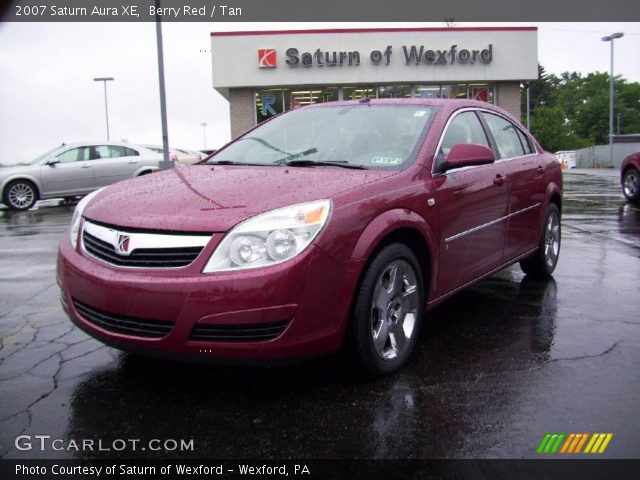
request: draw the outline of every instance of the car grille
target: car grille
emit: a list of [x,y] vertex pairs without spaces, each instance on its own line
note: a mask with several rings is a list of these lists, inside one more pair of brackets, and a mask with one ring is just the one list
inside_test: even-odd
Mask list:
[[162,321],[138,318],[104,312],[89,306],[73,298],[73,303],[76,309],[86,321],[111,332],[146,338],[158,338],[166,336],[172,329],[173,323]]
[[114,246],[84,231],[83,234],[83,242],[86,251],[93,256],[103,261],[117,266],[147,268],[168,268],[183,267],[188,265],[194,261],[203,249],[201,246],[191,247],[155,248],[134,249],[129,255],[122,255],[117,252]]
[[232,325],[204,324],[199,324],[194,327],[189,340],[219,342],[256,342],[272,340],[279,336],[286,328],[289,323],[289,320],[276,322],[260,324]]

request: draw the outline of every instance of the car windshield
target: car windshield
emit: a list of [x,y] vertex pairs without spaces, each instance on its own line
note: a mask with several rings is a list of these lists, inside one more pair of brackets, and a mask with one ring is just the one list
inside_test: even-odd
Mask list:
[[326,106],[296,110],[268,121],[210,157],[206,163],[213,164],[217,163],[271,165],[287,164],[291,165],[310,166],[314,164],[345,166],[355,168],[401,168],[414,160],[425,136],[433,116],[434,108],[422,105],[371,105],[365,104]]
[[38,164],[47,158],[51,156],[61,148],[61,146],[59,146],[46,152],[37,157],[30,162],[28,163],[31,165],[36,165]]

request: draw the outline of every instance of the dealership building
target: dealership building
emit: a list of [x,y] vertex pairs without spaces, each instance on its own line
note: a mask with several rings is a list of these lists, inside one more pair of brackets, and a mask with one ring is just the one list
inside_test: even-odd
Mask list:
[[288,110],[313,103],[364,98],[420,97],[433,98],[473,98],[496,104],[519,118],[521,112],[520,93],[522,83],[537,79],[537,29],[533,27],[475,27],[471,28],[399,28],[259,31],[247,32],[211,32],[213,85],[230,103],[231,137],[235,137],[269,117]]

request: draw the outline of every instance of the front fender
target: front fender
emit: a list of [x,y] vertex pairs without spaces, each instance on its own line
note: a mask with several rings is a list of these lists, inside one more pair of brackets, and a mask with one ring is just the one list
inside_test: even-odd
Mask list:
[[[426,292],[427,300],[431,297],[434,290],[437,267],[437,238],[430,226],[424,218],[412,210],[399,208],[386,211],[372,219],[361,232],[353,248],[342,261],[346,263],[343,278],[335,281],[341,281],[341,286],[339,290],[339,298],[345,300],[351,307],[361,277],[371,255],[386,237],[401,229],[410,228],[422,235],[428,247],[428,251],[430,278],[430,291]],[[341,323],[344,327],[341,333],[343,335],[349,320],[350,308],[345,310]]]
[[388,235],[397,230],[404,228],[411,228],[419,231],[423,236],[429,247],[430,255],[430,259],[433,265],[434,259],[432,256],[436,243],[435,236],[430,227],[423,217],[412,211],[407,209],[392,209],[385,212],[374,218],[364,229],[355,245],[351,255],[351,261],[357,261],[366,260],[379,243]]
[[0,195],[3,195],[6,187],[9,183],[15,180],[25,180],[30,182],[35,185],[37,190],[40,197],[42,196],[42,187],[39,179],[32,175],[17,173],[19,174],[13,174],[9,176],[2,180],[2,183],[0,187]]
[[[437,273],[438,258],[437,237],[429,223],[420,215],[410,209],[393,209],[384,212],[373,219],[365,228],[360,235],[352,251],[350,258],[352,265],[359,265],[357,271],[353,273],[359,278],[366,263],[372,253],[388,236],[401,229],[407,228],[412,229],[420,233],[427,245],[428,250],[427,254],[429,261],[428,270],[430,274],[429,285],[432,292],[434,287]],[[431,292],[427,292],[427,296],[431,297]]]

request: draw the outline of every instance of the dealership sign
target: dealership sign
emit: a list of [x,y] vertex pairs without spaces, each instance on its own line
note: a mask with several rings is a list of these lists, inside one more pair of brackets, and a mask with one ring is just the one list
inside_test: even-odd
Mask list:
[[[402,59],[405,65],[418,65],[422,64],[433,65],[491,63],[493,59],[493,45],[489,44],[485,49],[474,49],[460,48],[455,44],[446,49],[431,49],[424,46],[408,45],[402,45]],[[359,66],[363,56],[358,50],[348,51],[324,51],[319,48],[312,52],[301,52],[295,47],[285,49],[286,63],[289,67],[312,67]],[[376,65],[382,64],[388,65],[392,62],[393,47],[389,45],[383,50],[373,50],[367,55],[371,64]],[[276,58],[276,49],[258,49],[258,67],[263,68],[275,68],[277,63]]]

